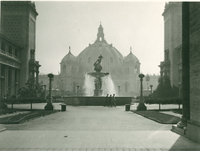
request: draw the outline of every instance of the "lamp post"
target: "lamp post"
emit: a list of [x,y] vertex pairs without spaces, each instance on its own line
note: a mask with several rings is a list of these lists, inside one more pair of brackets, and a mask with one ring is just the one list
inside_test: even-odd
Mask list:
[[42,85],[44,86],[44,99],[46,99],[46,85]]
[[52,81],[54,76],[51,72],[49,75],[48,73],[49,81],[49,95],[47,105],[45,106],[45,110],[53,110],[52,97],[51,93],[52,89]]
[[4,76],[2,76],[0,77],[1,83],[1,98],[3,98],[3,86]]
[[79,87],[79,86],[77,86],[77,95],[78,97]]
[[152,89],[153,85],[150,85],[151,91],[151,95],[152,93]]
[[142,83],[144,76],[145,78],[144,74],[139,74],[140,82],[141,82],[141,86],[140,89],[141,87],[140,92],[140,102],[138,106],[137,105],[137,110],[142,111],[142,110],[146,110],[146,107],[144,103],[143,96],[143,87]]
[[177,84],[179,85],[179,96],[181,99],[181,83]]
[[15,82],[15,98],[17,98],[17,90],[18,82]]
[[2,76],[0,77],[1,83],[1,92],[0,105],[0,109],[6,109],[7,107],[7,106],[3,101],[3,88],[4,76]]
[[146,77],[147,85],[147,90],[149,90],[148,84],[150,80],[150,77],[147,73]]
[[120,86],[118,86],[118,94],[120,97]]

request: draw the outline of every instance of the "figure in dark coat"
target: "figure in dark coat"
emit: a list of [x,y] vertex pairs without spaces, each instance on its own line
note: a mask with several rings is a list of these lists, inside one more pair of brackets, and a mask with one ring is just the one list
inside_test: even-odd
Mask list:
[[109,94],[107,94],[104,105],[104,107],[109,106]]
[[113,107],[112,106],[112,95],[110,95],[109,100],[109,106]]
[[112,108],[112,105],[116,107],[116,101],[115,94],[113,94],[111,105]]

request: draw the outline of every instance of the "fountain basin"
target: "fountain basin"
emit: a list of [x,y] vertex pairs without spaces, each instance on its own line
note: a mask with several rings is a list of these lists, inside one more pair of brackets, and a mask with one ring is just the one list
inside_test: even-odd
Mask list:
[[[91,96],[70,96],[66,97],[63,97],[63,102],[68,105],[79,106],[104,106],[106,99],[106,97],[104,96],[95,96],[97,97]],[[132,97],[115,97],[117,106],[125,105],[126,104],[130,104],[132,101]]]
[[86,73],[89,75],[93,77],[97,77],[101,78],[105,76],[109,75],[109,73],[97,72],[93,72],[89,73]]

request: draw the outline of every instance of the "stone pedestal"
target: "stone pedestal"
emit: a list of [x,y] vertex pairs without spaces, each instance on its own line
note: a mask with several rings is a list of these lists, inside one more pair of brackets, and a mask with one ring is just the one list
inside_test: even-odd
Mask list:
[[143,87],[142,83],[144,76],[143,74],[139,74],[140,82],[141,82],[140,95],[140,102],[137,107],[138,112],[139,111],[143,111],[147,109],[147,108],[144,103],[143,96]]
[[45,110],[53,110],[54,107],[53,106],[52,102],[50,101],[49,100],[45,107]]
[[176,125],[172,125],[172,127],[171,131],[172,131],[181,135],[184,136],[186,135],[186,127],[182,128],[180,128]]
[[103,90],[94,90],[94,96],[102,96],[102,94]]
[[7,105],[5,103],[0,100],[0,109],[7,109]]
[[139,105],[137,107],[137,111],[145,111],[147,108],[144,103],[139,103]]
[[50,73],[49,75],[48,73],[49,81],[49,92],[48,101],[44,109],[47,110],[53,110],[52,98],[51,93],[52,85],[51,87],[52,83],[52,80],[54,76],[54,75]]

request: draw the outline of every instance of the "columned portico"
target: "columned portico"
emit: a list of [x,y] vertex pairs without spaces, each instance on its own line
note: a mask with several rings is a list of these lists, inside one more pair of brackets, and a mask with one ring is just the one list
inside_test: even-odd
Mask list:
[[[28,1],[0,1],[1,7],[1,13],[0,18],[1,16],[0,37],[0,64],[3,71],[3,76],[5,77],[3,87],[3,95],[8,95],[10,96],[17,93],[18,89],[24,86],[31,74],[35,79],[36,66],[40,67],[39,66],[39,62],[35,61],[35,57],[34,54],[31,56],[30,52],[35,52],[36,28],[36,18],[38,14],[36,10],[34,2]],[[29,60],[33,58],[33,68],[30,67]],[[36,69],[39,70],[39,68]],[[38,77],[37,80],[38,82]]]
[[0,76],[2,77],[0,81],[1,92],[0,93],[0,98],[9,97],[14,94],[15,94],[17,88],[18,89],[19,87],[17,83],[17,87],[16,85],[16,81],[18,83],[19,81],[19,69],[18,69],[11,67],[8,66],[3,64],[0,64]]
[[4,83],[4,94],[7,98],[8,90],[8,66],[5,66],[5,70]]

